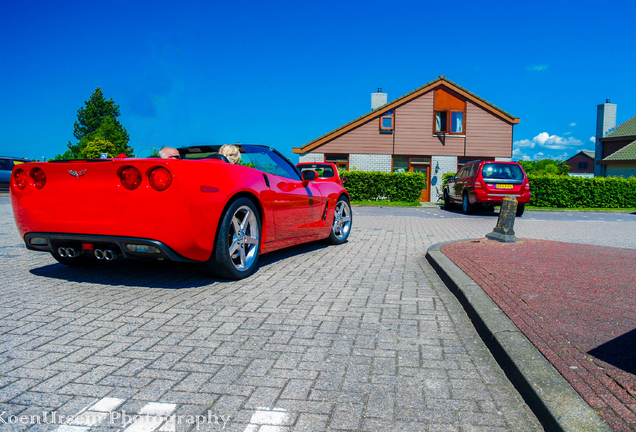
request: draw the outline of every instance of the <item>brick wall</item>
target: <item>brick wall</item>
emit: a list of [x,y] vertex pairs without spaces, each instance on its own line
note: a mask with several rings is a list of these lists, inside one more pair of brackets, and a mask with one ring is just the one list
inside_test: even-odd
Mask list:
[[299,155],[299,162],[315,163],[320,162],[324,162],[324,154],[322,153],[307,153]]
[[385,154],[349,154],[349,169],[355,168],[362,171],[370,171],[391,172],[392,156]]
[[625,178],[632,177],[636,177],[636,164],[618,164],[616,165],[606,165],[605,172],[605,177],[621,177]]
[[[442,187],[443,177],[445,173],[451,172],[455,173],[457,170],[457,156],[431,156],[431,180],[430,201],[435,202],[440,201],[443,197],[443,191]],[[439,170],[436,169],[439,165]]]

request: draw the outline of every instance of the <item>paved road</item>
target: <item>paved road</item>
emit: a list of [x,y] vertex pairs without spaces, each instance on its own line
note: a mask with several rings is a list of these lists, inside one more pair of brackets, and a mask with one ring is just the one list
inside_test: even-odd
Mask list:
[[[0,198],[0,256],[3,272],[0,318],[0,410],[5,430],[55,430],[59,432],[169,430],[289,431],[330,430],[397,431],[541,430],[538,423],[489,354],[456,301],[423,258],[429,245],[443,241],[484,236],[497,222],[492,215],[465,216],[455,213],[419,208],[354,208],[354,229],[348,243],[341,246],[306,245],[263,256],[257,274],[241,282],[229,282],[205,278],[193,265],[114,262],[93,270],[65,268],[43,253],[27,252],[17,236],[7,198]],[[519,237],[551,236],[554,240],[583,239],[594,244],[636,244],[634,215],[622,215],[626,221],[572,223],[568,220],[532,221],[532,212],[516,223]],[[60,427],[60,416],[80,415],[68,426]]]

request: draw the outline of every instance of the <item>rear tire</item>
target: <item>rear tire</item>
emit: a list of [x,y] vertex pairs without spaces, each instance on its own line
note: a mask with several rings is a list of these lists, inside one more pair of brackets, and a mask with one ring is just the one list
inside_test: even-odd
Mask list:
[[231,204],[221,220],[213,253],[209,260],[201,265],[204,270],[223,278],[237,280],[248,277],[255,271],[261,248],[261,222],[259,213],[254,203],[246,198],[239,198]]
[[516,213],[516,217],[520,217],[524,214],[525,208],[525,204],[518,204],[517,206]]
[[352,213],[350,203],[346,196],[340,196],[335,207],[331,230],[329,238],[328,238],[326,243],[336,245],[346,242],[351,230],[352,222]]
[[468,215],[473,213],[474,206],[470,202],[468,196],[468,195],[465,191],[463,195],[462,205],[462,209],[463,213]]

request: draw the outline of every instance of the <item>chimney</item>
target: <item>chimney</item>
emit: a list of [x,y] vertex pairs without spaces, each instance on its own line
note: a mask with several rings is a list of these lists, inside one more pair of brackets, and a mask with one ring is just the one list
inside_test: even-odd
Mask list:
[[[600,140],[616,129],[616,119],[617,105],[610,103],[610,99],[606,99],[606,103],[597,105],[597,123],[595,139],[595,162],[597,162],[603,159],[603,144]],[[594,175],[597,176],[604,176],[604,166],[595,163],[595,170]]]
[[371,109],[374,110],[387,103],[387,95],[386,93],[382,93],[382,88],[378,88],[378,92],[376,93],[372,93],[371,96]]

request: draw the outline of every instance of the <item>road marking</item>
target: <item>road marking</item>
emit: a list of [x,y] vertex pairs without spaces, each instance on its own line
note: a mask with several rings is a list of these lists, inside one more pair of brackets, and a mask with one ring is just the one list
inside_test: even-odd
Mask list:
[[274,408],[272,409],[264,407],[258,407],[250,419],[250,423],[243,432],[285,432],[289,431],[289,426],[292,422],[292,418],[288,412],[281,408]]

